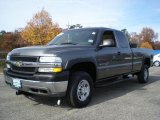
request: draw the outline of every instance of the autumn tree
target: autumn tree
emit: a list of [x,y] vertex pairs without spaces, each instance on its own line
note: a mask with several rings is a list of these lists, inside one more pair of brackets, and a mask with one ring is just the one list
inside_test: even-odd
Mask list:
[[154,43],[155,50],[160,50],[160,41],[157,41],[155,42]]
[[156,38],[157,40],[158,35],[159,34],[155,33],[153,29],[148,27],[144,27],[141,32],[139,36],[140,36],[140,39],[144,42],[153,42]]
[[143,42],[140,47],[142,48],[153,49],[153,47],[151,43],[146,41],[147,42]]
[[48,12],[43,9],[41,11],[34,15],[32,19],[27,23],[27,25],[21,33],[22,38],[29,44],[32,45],[43,45],[47,43],[58,34],[61,32],[61,29],[57,23],[53,23],[51,18]]
[[1,30],[0,35],[1,33],[1,35],[6,33],[6,31],[5,30]]
[[[141,46],[139,47],[145,48],[154,49],[154,40],[157,39],[158,35],[157,32],[156,34],[152,28],[144,27],[139,35],[141,42]],[[148,47],[151,46],[153,47]]]
[[3,51],[9,51],[17,47],[17,38],[16,40],[17,36],[13,33],[11,32],[7,32],[1,35],[4,37],[2,37],[0,47],[2,50]]
[[0,51],[2,51],[1,45],[3,41],[2,42],[3,35],[4,34],[0,33]]
[[139,34],[135,33],[137,32],[133,32],[131,33],[130,34],[130,42],[133,43],[137,44],[138,48],[141,44],[141,42]]
[[[0,47],[1,45],[3,41],[3,34],[5,34],[7,32],[3,30],[0,32]],[[2,48],[0,48],[0,49],[1,49]]]

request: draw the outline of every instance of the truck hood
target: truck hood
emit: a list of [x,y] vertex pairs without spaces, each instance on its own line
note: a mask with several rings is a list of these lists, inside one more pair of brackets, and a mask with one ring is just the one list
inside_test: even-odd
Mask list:
[[58,46],[56,45],[51,45],[49,46],[38,46],[26,47],[18,48],[13,50],[9,53],[10,55],[21,56],[56,56],[60,54],[65,54],[69,52],[78,51],[84,51],[82,50],[87,51],[85,50],[89,51],[87,50],[92,49],[95,47],[93,46],[88,46],[72,45],[62,45]]

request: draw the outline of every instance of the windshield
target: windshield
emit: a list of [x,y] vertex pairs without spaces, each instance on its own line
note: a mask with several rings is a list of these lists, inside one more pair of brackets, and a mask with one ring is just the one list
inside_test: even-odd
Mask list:
[[50,45],[63,45],[68,44],[75,45],[79,44],[77,45],[93,45],[95,42],[97,34],[97,30],[91,29],[76,29],[74,30],[70,30],[63,32],[58,35],[49,43],[47,44]]

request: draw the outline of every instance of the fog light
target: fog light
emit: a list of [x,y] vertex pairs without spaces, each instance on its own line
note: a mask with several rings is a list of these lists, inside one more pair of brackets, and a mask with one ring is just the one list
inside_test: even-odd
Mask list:
[[39,67],[38,72],[52,72],[53,68],[40,68]]
[[61,72],[62,70],[62,68],[40,68],[39,67],[38,72]]
[[62,68],[53,68],[53,72],[61,72],[62,70]]

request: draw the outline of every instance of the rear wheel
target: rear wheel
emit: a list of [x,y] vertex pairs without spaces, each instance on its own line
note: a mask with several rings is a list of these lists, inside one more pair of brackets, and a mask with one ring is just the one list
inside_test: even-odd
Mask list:
[[76,72],[71,75],[71,80],[70,80],[68,89],[67,94],[67,98],[69,103],[74,107],[83,107],[87,105],[88,105],[91,100],[93,87],[92,79],[88,73],[79,71],[80,72]]
[[148,66],[146,65],[144,65],[141,70],[138,74],[137,77],[138,75],[138,79],[139,83],[147,83],[149,79],[149,73]]

